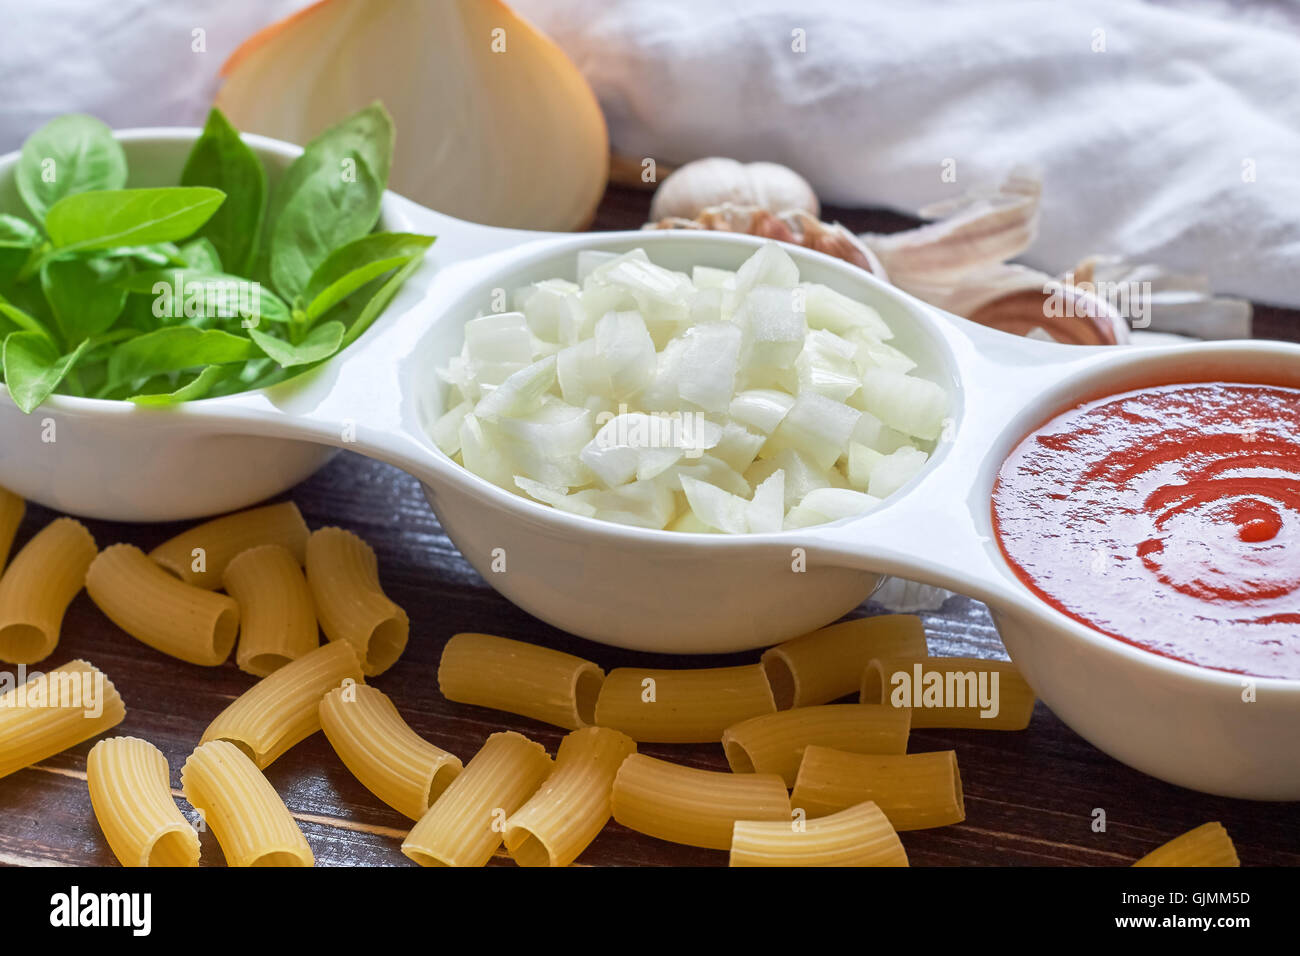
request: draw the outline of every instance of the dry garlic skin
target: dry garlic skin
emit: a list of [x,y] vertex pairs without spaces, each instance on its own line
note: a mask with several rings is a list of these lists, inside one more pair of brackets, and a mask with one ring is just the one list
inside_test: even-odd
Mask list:
[[926,464],[949,419],[949,395],[937,384],[916,374],[917,361],[889,343],[894,333],[876,309],[826,286],[802,281],[796,263],[776,242],[762,244],[736,271],[698,264],[689,274],[661,267],[640,248],[624,254],[587,250],[577,253],[573,274],[545,279],[512,291],[510,312],[479,316],[466,323],[462,351],[438,372],[446,387],[445,412],[430,429],[438,446],[464,468],[510,492],[573,514],[648,528],[705,533],[767,533],[829,522],[868,511],[909,482]]

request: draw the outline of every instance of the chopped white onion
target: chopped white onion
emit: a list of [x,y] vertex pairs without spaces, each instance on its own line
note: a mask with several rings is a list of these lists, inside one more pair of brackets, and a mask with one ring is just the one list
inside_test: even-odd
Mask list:
[[767,242],[734,271],[696,265],[689,275],[654,264],[641,248],[621,255],[587,250],[577,253],[576,279],[547,278],[512,292],[516,312],[480,316],[466,323],[463,348],[437,375],[447,385],[446,410],[429,428],[436,446],[470,471],[506,490],[573,514],[648,528],[700,533],[770,533],[834,521],[869,510],[912,480],[929,458],[927,450],[949,422],[948,394],[939,385],[915,375],[915,359],[888,343],[893,333],[876,309],[820,284],[800,283],[795,261],[778,243]]

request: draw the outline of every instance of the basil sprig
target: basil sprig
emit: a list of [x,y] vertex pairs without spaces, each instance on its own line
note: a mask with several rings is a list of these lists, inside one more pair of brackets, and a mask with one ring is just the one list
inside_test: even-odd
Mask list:
[[319,134],[269,189],[264,164],[219,110],[212,110],[184,165],[178,186],[129,189],[126,154],[103,122],[78,114],[56,118],[28,138],[12,173],[22,208],[0,209],[0,368],[11,399],[28,413],[54,392],[158,406],[237,392],[285,380],[332,357],[366,330],[421,262],[434,236],[375,232],[392,160],[394,133],[390,115],[377,102]]

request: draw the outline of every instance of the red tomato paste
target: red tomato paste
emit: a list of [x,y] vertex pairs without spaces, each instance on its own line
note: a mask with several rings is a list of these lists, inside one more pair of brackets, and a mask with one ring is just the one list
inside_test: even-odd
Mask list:
[[1211,668],[1264,677],[1300,678],[1300,390],[1266,385],[1203,383],[1146,388],[1087,403],[1061,414],[1024,439],[1003,464],[993,494],[993,520],[1003,554],[1022,581],[1047,603],[1101,632],[1162,655]]

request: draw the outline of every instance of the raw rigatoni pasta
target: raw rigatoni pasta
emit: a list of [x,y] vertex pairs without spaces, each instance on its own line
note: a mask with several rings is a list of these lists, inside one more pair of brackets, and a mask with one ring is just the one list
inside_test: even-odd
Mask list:
[[26,504],[23,498],[5,489],[0,486],[0,571],[4,568],[15,536],[25,514]]
[[1189,831],[1164,844],[1131,865],[1135,867],[1240,867],[1240,862],[1235,847],[1225,828],[1218,822],[1209,822]]
[[236,653],[236,663],[241,670],[257,676],[264,676],[319,647],[319,635],[312,596],[298,560],[289,550],[281,545],[263,545],[240,553],[227,564],[222,579],[226,592],[238,602],[240,610],[240,633]]
[[325,527],[311,534],[306,547],[306,571],[321,628],[331,641],[347,640],[354,645],[366,676],[380,675],[396,662],[405,648],[409,630],[408,614],[384,594],[379,580],[377,558],[369,545],[352,533],[336,527]]
[[305,560],[305,550],[309,531],[296,505],[290,501],[229,514],[198,525],[168,540],[150,552],[149,557],[185,582],[211,591],[221,587],[223,574],[229,561],[242,552],[261,545],[278,544],[289,550],[301,565]]
[[410,831],[401,847],[402,853],[423,866],[484,866],[501,845],[508,817],[527,801],[553,770],[553,762],[542,746],[515,732],[499,732],[491,735],[484,745]]
[[898,831],[953,825],[964,819],[964,804],[955,751],[945,751],[898,755],[855,754],[814,745],[806,748],[796,779],[791,799],[793,807],[801,808],[811,817],[824,816],[869,800],[877,804]]
[[831,704],[783,711],[750,719],[728,728],[722,736],[724,751],[733,772],[775,773],[781,775],[787,786],[793,786],[805,748],[810,745],[819,745],[855,753],[904,754],[906,750],[910,727],[910,711],[881,705]]
[[351,645],[345,642],[333,642],[320,647],[262,679],[232,702],[212,721],[204,732],[201,741],[225,740],[239,746],[254,762],[262,770],[293,746],[321,728],[319,705],[326,694],[347,680],[359,683],[363,680],[359,661]]
[[623,761],[636,750],[635,741],[618,731],[600,727],[587,727],[570,733],[562,740],[556,757],[555,770],[541,787],[517,812],[510,815],[505,834],[505,847],[519,865],[564,867],[572,863],[601,831],[611,815],[611,796],[614,779]]
[[611,798],[613,819],[630,829],[674,843],[717,849],[729,849],[734,823],[739,820],[780,821],[789,826],[792,818],[791,803],[782,778],[774,774],[736,774],[692,768],[640,754],[632,754],[625,759],[616,776]]
[[608,673],[600,689],[596,704],[596,724],[621,730],[638,742],[684,743],[717,742],[726,728],[748,718],[775,712],[776,708],[767,678],[760,664],[731,667],[695,669],[618,668]]
[[256,765],[235,745],[222,739],[200,744],[188,758],[181,771],[182,792],[217,838],[229,866],[309,867],[315,864],[313,854],[303,834],[282,800]]
[[142,739],[124,736],[101,740],[91,750],[87,759],[87,782],[94,812],[110,848],[124,867],[193,867],[199,864],[200,844],[197,834],[175,804],[170,787],[169,768],[165,757],[157,747]]
[[390,699],[376,688],[357,683],[336,688],[322,698],[319,705],[320,723],[335,752],[359,782],[385,803],[414,820],[418,820],[462,770],[462,760],[422,738],[405,722]]
[[1032,718],[1035,700],[1033,691],[1012,663],[976,658],[941,658],[900,656],[870,661],[862,676],[860,702],[912,708],[912,728],[961,728],[991,730],[1023,730]]
[[734,825],[729,863],[733,867],[908,867],[907,856],[896,831],[882,811],[873,802],[867,801],[830,815],[816,819],[782,823],[775,821],[737,821]]
[[86,660],[76,660],[37,676],[0,696],[0,778],[36,763],[101,733],[120,723],[125,718],[125,707],[116,689],[104,674]]
[[463,633],[453,636],[444,647],[438,671],[439,689],[448,700],[491,708],[525,716],[571,730],[590,725],[595,721],[596,702],[605,674],[595,663],[564,652],[487,634]]
[[0,660],[18,664],[31,664],[43,659],[53,652],[59,640],[62,621],[68,606],[84,584],[87,570],[96,555],[96,545],[89,531],[75,519],[64,517],[55,520],[34,536],[18,553],[0,577]]
[[762,657],[778,707],[784,709],[824,704],[858,691],[863,670],[873,658],[925,656],[927,651],[923,625],[917,616],[898,614],[862,618],[831,625],[768,649]]
[[218,666],[228,658],[238,633],[239,607],[234,598],[185,583],[162,569],[137,548],[127,543],[107,547],[91,563],[84,580],[87,592],[95,603],[112,621],[129,634],[158,651],[198,665]]

